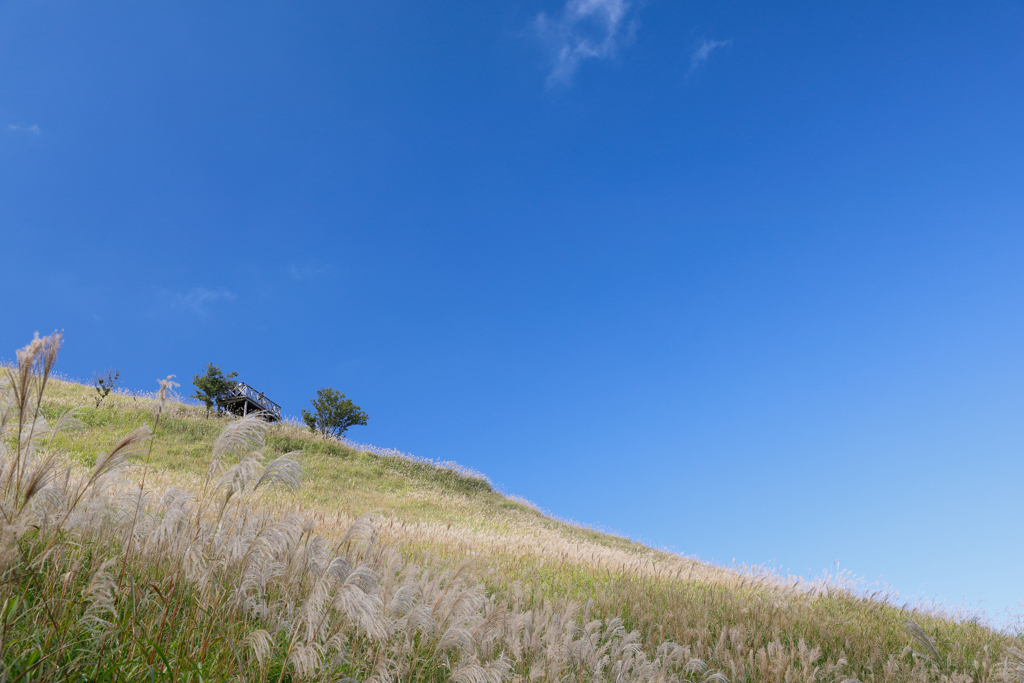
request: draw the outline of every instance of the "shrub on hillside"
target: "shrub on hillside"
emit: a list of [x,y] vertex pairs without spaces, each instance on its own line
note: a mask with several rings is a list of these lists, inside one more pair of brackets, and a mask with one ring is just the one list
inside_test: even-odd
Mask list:
[[93,378],[93,388],[96,393],[95,402],[95,407],[98,408],[105,398],[116,388],[120,385],[120,381],[119,377],[120,371],[115,369],[109,369],[101,373],[96,373]]
[[349,427],[357,425],[366,425],[368,417],[366,413],[343,394],[331,388],[322,388],[317,391],[317,397],[310,400],[315,412],[311,413],[303,408],[302,413],[303,420],[311,430],[319,432],[326,437],[331,436],[338,438],[342,437]]
[[236,386],[236,382],[232,381],[238,376],[238,372],[232,372],[225,376],[219,367],[209,362],[205,375],[194,375],[193,384],[197,387],[197,391],[192,396],[205,404],[208,418],[215,401],[220,397],[225,394]]

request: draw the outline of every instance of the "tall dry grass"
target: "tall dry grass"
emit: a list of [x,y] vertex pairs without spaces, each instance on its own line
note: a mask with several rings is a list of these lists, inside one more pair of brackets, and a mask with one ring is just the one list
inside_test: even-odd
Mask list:
[[788,585],[771,576],[743,575],[656,553],[631,555],[620,547],[568,539],[544,523],[516,542],[493,525],[482,532],[436,521],[410,522],[312,507],[301,514],[287,504],[303,481],[300,453],[269,454],[267,425],[255,417],[229,421],[210,447],[204,470],[184,478],[190,486],[166,486],[154,466],[154,434],[172,434],[167,379],[152,402],[150,423],[132,430],[86,469],[60,450],[61,433],[80,427],[74,411],[43,417],[44,396],[62,339],[56,334],[30,342],[6,370],[0,402],[0,675],[4,681],[56,680],[453,681],[464,683],[547,681],[848,683],[1024,681],[1024,660],[1017,640],[978,625],[903,610],[835,584]]

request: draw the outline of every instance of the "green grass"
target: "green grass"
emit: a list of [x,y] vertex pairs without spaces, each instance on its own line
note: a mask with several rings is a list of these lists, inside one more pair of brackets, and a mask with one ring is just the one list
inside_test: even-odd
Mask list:
[[[304,427],[280,422],[272,427],[267,437],[268,451],[277,454],[298,451],[307,476],[297,500],[301,505],[343,511],[355,517],[368,512],[377,512],[409,522],[472,523],[505,530],[520,521],[539,525],[607,547],[634,549],[640,546],[627,540],[550,519],[531,507],[496,492],[488,481],[427,463],[355,450],[340,442],[323,438]],[[84,466],[91,466],[99,454],[108,450],[123,435],[152,422],[152,400],[113,393],[96,409],[91,387],[68,382],[52,382],[42,410],[49,420],[72,408],[85,427],[81,432],[62,435],[55,444]],[[229,418],[206,415],[205,408],[170,403],[158,431],[152,455],[152,466],[169,480],[196,481],[205,470],[215,438]]]
[[[306,473],[301,491],[268,495],[257,507],[274,516],[298,508],[318,534],[337,539],[360,516],[375,512],[381,545],[400,558],[402,580],[413,581],[412,565],[436,577],[464,566],[457,575],[467,596],[477,582],[490,604],[517,619],[547,620],[548,630],[570,640],[582,638],[584,612],[606,627],[619,622],[639,638],[640,652],[677,678],[701,683],[714,671],[730,681],[843,682],[852,677],[867,683],[906,681],[968,682],[1021,681],[1006,663],[1021,637],[997,632],[970,615],[899,606],[883,596],[866,596],[839,581],[789,586],[784,579],[714,567],[551,518],[494,490],[487,481],[421,462],[360,451],[287,423],[268,429],[264,448],[269,458],[295,451]],[[198,680],[203,673],[243,670],[235,650],[246,632],[263,623],[246,617],[236,624],[215,625],[207,619],[228,604],[237,575],[220,576],[222,595],[180,581],[180,557],[153,562],[122,548],[115,533],[109,548],[96,539],[67,550],[66,562],[95,566],[95,557],[122,552],[133,582],[154,587],[143,606],[121,585],[117,600],[120,634],[135,628],[131,609],[147,614],[139,620],[167,619],[169,607],[160,609],[158,596],[174,588],[175,631],[150,641],[122,644],[125,657],[100,656],[113,673],[76,666],[82,680],[124,680],[151,675],[162,680]],[[153,400],[113,394],[97,409],[90,388],[67,382],[50,382],[42,412],[51,421],[67,410],[75,410],[83,429],[55,437],[51,446],[84,471],[126,434],[153,421]],[[203,408],[167,403],[148,456],[136,459],[135,480],[146,467],[148,485],[159,493],[170,487],[199,492],[218,436],[230,419],[207,417]],[[2,652],[10,681],[36,664],[35,672],[51,670],[34,658],[54,647],[54,638],[80,638],[83,649],[79,664],[97,657],[95,643],[80,626],[46,627],[45,596],[61,604],[53,590],[54,570],[29,566],[0,585],[0,598],[23,596],[19,609],[34,616],[19,625],[20,648]],[[503,621],[500,650],[512,659],[507,676],[528,680],[540,661],[547,667],[537,680],[590,680],[577,662],[557,649],[515,654],[521,634]],[[399,657],[398,644],[374,645],[354,632],[346,635],[351,657],[341,668],[362,681],[385,657]],[[414,650],[435,668],[401,680],[443,680],[469,656],[465,650],[455,661],[419,630]],[[279,629],[270,662],[262,665],[260,679],[298,676]],[[666,642],[676,643],[688,669],[674,669],[656,652]],[[84,569],[69,579],[81,595],[91,576]],[[31,556],[36,539],[30,532],[21,539],[23,556]],[[916,640],[906,627],[910,618],[927,634]],[[433,598],[442,603],[452,590],[441,585]],[[607,635],[611,653],[623,642]],[[381,567],[385,556],[380,549],[372,560]],[[557,621],[566,614],[576,615],[575,623]],[[165,655],[176,663],[160,670]],[[288,583],[282,594],[300,590]],[[632,673],[623,680],[647,680]],[[194,629],[208,628],[205,640]]]

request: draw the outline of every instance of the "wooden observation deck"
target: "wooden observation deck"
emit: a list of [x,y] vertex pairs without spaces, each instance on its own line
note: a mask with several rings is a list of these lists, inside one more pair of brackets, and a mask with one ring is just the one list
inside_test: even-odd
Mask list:
[[239,416],[245,416],[251,413],[261,413],[266,421],[273,422],[281,420],[282,414],[281,407],[261,393],[244,383],[240,382],[231,390],[217,398],[218,411],[226,411]]

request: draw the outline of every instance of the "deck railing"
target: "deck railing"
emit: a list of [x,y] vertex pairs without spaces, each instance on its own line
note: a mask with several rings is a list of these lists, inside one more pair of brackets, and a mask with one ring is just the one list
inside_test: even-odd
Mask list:
[[225,403],[233,403],[247,399],[259,406],[259,409],[271,414],[279,420],[282,418],[282,411],[280,406],[268,398],[262,393],[257,391],[245,383],[241,382],[221,397],[218,402]]

